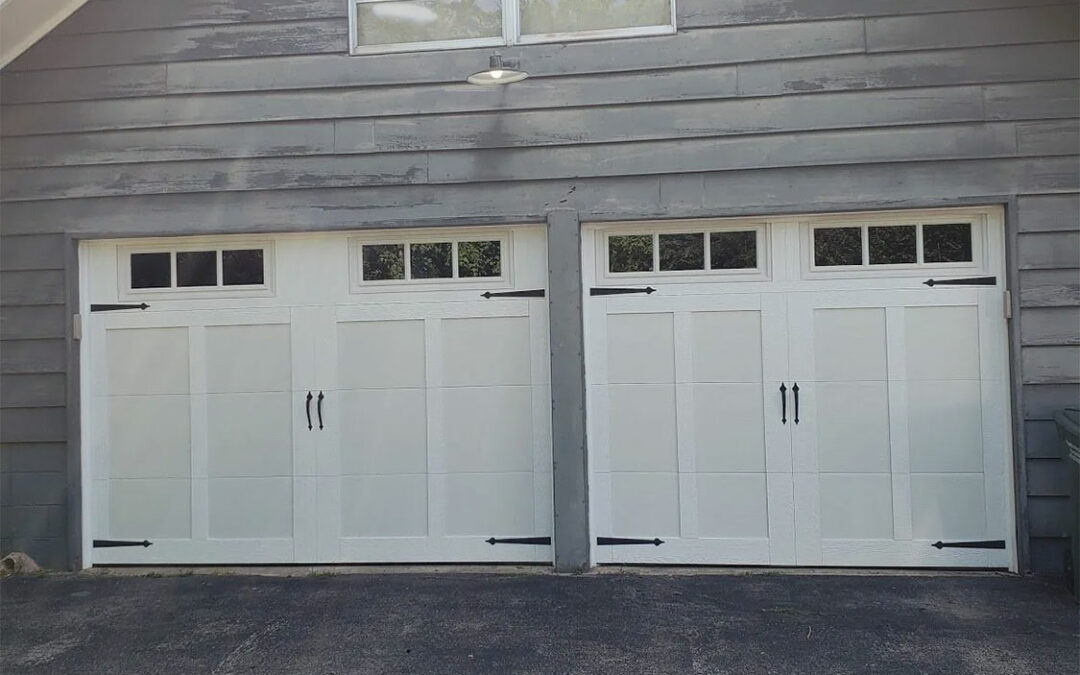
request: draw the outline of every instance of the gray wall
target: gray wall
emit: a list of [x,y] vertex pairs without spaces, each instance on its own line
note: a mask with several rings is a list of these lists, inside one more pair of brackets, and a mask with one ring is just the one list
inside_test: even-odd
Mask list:
[[1018,440],[1028,478],[1020,504],[1030,524],[1032,561],[1037,569],[1059,570],[1068,503],[1048,413],[1080,399],[1080,163],[1080,53],[1077,0],[679,0],[679,34],[643,39],[510,48],[534,77],[509,88],[485,90],[460,81],[485,63],[488,50],[349,58],[345,0],[93,0],[0,74],[2,185],[0,189],[0,331],[2,500],[0,549],[20,548],[56,567],[69,560],[66,513],[78,478],[68,419],[71,356],[68,339],[70,253],[64,237],[140,234],[349,228],[461,222],[541,221],[548,209],[577,209],[582,221],[1009,202],[1009,227],[1018,277],[1019,408],[1027,423]]

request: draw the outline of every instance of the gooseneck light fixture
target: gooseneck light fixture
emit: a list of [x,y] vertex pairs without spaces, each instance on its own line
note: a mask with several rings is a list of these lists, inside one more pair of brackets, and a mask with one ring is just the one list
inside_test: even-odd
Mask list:
[[521,81],[528,77],[528,73],[515,67],[519,64],[510,61],[504,62],[500,54],[493,54],[490,58],[488,69],[473,74],[467,77],[467,82],[476,85],[503,85]]

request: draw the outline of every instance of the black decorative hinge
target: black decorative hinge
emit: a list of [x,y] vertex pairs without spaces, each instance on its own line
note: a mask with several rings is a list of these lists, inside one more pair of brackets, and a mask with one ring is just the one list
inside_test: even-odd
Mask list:
[[513,538],[498,538],[492,537],[484,541],[490,545],[503,544],[538,545],[551,545],[551,537],[535,537]]
[[138,541],[116,540],[103,540],[96,539],[92,541],[94,548],[132,547],[149,547],[153,543],[147,540]]
[[932,287],[944,285],[961,286],[975,285],[990,286],[997,285],[996,277],[992,276],[980,277],[936,280],[932,278],[922,283],[927,286]]
[[931,545],[937,549],[950,548],[987,549],[1006,549],[1006,544],[1005,540],[990,540],[986,541],[947,542],[938,541]]
[[659,546],[666,542],[658,538],[650,539],[625,538],[608,537],[597,537],[597,545],[602,546],[633,545],[648,545]]
[[144,303],[138,304],[91,304],[90,309],[91,312],[97,312],[112,311],[136,309],[143,310],[149,308],[149,304]]
[[597,296],[623,295],[630,294],[645,294],[650,295],[657,290],[651,287],[637,288],[609,288],[599,287],[590,289],[590,296]]
[[485,292],[480,296],[486,299],[497,298],[541,297],[545,297],[546,293],[545,289],[536,289],[534,290],[529,290],[502,292]]

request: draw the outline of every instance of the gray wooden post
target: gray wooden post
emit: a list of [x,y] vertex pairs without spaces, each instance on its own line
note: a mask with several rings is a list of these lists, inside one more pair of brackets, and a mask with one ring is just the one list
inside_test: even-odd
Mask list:
[[555,570],[562,573],[581,573],[590,567],[590,544],[586,431],[585,383],[580,225],[577,210],[561,209],[548,212],[548,245],[552,418],[554,529],[553,543]]

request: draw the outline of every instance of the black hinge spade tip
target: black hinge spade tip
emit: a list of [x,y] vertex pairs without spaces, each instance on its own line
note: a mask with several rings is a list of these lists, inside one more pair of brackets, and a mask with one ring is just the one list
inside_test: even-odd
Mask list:
[[651,295],[658,290],[650,286],[642,288],[616,288],[608,287],[590,288],[590,296],[608,296],[615,295],[642,294]]
[[150,308],[146,302],[138,304],[90,304],[90,312],[118,311],[123,310],[130,310],[134,309],[143,310]]
[[494,292],[488,291],[480,295],[485,299],[498,298],[517,298],[540,297],[545,297],[546,293],[545,289],[534,289],[532,290],[500,292]]
[[997,281],[995,276],[987,277],[959,278],[938,280],[930,278],[922,284],[932,287],[943,285],[968,286],[975,285],[991,286],[996,285]]
[[492,537],[484,541],[493,546],[497,544],[509,544],[532,545],[551,545],[551,537],[532,537],[510,538],[498,538]]
[[609,537],[597,537],[596,543],[600,546],[635,545],[653,545],[658,547],[666,542],[658,538],[648,539]]
[[944,548],[990,549],[1006,549],[1006,544],[1005,540],[972,541],[950,542],[944,542],[940,540],[930,545],[940,550]]
[[148,547],[152,545],[152,542],[145,540],[139,541],[117,540],[111,540],[96,539],[92,541],[94,548],[132,547]]

